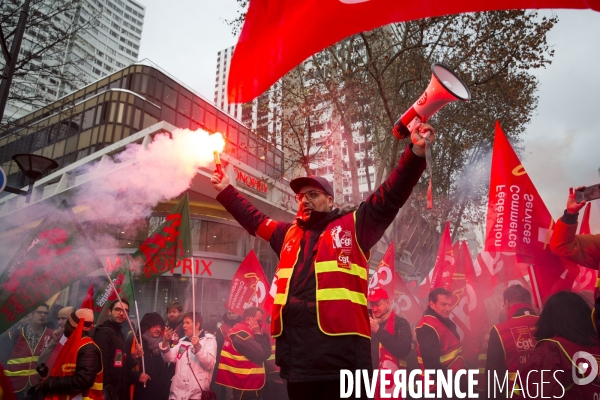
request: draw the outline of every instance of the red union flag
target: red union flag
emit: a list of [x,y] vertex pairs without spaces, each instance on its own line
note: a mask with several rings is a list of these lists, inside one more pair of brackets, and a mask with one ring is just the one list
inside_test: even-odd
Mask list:
[[489,322],[487,312],[484,303],[484,292],[478,287],[476,274],[467,243],[459,244],[457,252],[455,254],[456,260],[451,282],[448,289],[452,294],[451,298],[452,308],[450,318],[456,323],[458,331],[461,334],[463,346],[463,354],[468,363],[476,364],[480,339],[489,328]]
[[538,306],[542,305],[549,296],[558,291],[570,289],[578,273],[575,268],[565,267],[557,256],[552,254],[548,245],[554,221],[540,196],[497,121],[492,162],[487,215],[485,249],[489,252],[511,252],[516,254],[519,262],[525,262],[534,266],[530,268],[530,278]]
[[450,224],[448,221],[442,234],[434,267],[420,285],[418,289],[418,297],[422,299],[428,297],[430,291],[438,287],[443,287],[447,288],[452,279],[452,273],[454,266],[454,257],[452,243],[450,233]]
[[265,310],[266,315],[270,315],[272,304],[273,304],[272,297],[268,303],[267,301],[270,296],[268,289],[270,286],[254,250],[251,250],[241,264],[233,277],[229,296],[226,308],[240,316],[247,307],[259,307]]
[[417,299],[412,291],[405,283],[401,276],[395,270],[395,245],[392,241],[379,264],[375,272],[369,281],[369,291],[375,287],[379,287],[385,290],[392,301],[391,305],[395,313],[404,317],[412,324],[417,323],[422,316],[422,310]]
[[368,287],[369,291],[377,287],[383,288],[391,299],[394,291],[395,271],[395,245],[392,241],[374,273],[369,281]]
[[395,271],[394,288],[394,302],[393,306],[394,312],[398,315],[404,316],[411,325],[415,324],[420,320],[423,315],[423,310],[413,290],[407,285],[399,274]]
[[547,8],[600,9],[600,0],[485,0],[410,1],[387,0],[306,0],[300,1],[266,0],[251,0],[240,36],[233,55],[228,80],[228,102],[249,102],[264,92],[288,72],[313,54],[351,35],[392,23],[467,12],[533,8],[538,9]]

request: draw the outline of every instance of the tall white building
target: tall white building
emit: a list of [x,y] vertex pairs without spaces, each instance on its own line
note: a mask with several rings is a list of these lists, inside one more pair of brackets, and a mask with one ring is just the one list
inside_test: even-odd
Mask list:
[[[66,13],[54,17],[53,23],[58,27],[71,26],[74,32],[77,25],[84,25],[96,18],[96,25],[72,34],[68,41],[55,51],[53,56],[34,58],[28,67],[30,71],[38,71],[49,66],[64,64],[71,60],[80,60],[68,66],[69,71],[79,76],[84,81],[80,86],[70,82],[60,81],[50,74],[31,73],[23,78],[14,77],[11,90],[17,90],[41,98],[33,104],[17,101],[9,101],[2,121],[15,120],[88,84],[127,66],[138,60],[145,10],[144,6],[133,0],[83,0],[74,14]],[[20,51],[21,55],[31,54],[44,32],[32,28],[26,30]],[[16,8],[22,5],[20,1],[6,2],[0,6],[5,9]],[[51,10],[51,6],[42,5],[37,10],[41,13]],[[45,0],[51,5],[53,0]]]
[[222,50],[218,53],[216,74],[214,102],[217,107],[240,121],[249,128],[254,130],[262,137],[267,137],[267,135],[274,135],[279,138],[280,128],[280,120],[279,116],[281,111],[280,100],[280,87],[279,82],[275,83],[271,88],[251,102],[242,104],[230,104],[227,100],[227,80],[230,69],[234,46]]

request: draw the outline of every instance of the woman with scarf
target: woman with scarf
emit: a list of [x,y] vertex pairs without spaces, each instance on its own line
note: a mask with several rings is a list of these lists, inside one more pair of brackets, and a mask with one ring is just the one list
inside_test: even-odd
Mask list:
[[[165,324],[161,316],[155,312],[151,312],[144,315],[140,323],[142,334],[142,339],[146,378],[142,373],[140,364],[139,379],[136,379],[133,400],[141,400],[168,399],[170,387],[170,379],[167,373],[168,365],[163,359],[158,345],[161,343]],[[129,339],[127,348],[131,348],[131,339]]]

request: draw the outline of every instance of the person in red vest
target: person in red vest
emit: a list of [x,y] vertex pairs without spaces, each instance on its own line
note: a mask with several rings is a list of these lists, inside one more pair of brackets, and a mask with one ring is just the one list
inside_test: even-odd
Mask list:
[[75,311],[74,307],[67,306],[58,311],[57,318],[58,328],[53,333],[53,338],[45,350],[40,355],[38,359],[38,364],[44,363],[47,367],[51,369],[58,355],[66,342],[67,338],[64,334],[64,328],[68,318],[73,311]]
[[[391,307],[388,293],[382,288],[376,287],[369,292],[368,300],[370,304],[372,312],[372,318],[370,318],[371,332],[371,345],[372,363],[375,368],[389,370],[393,373],[399,369],[406,369],[406,362],[405,358],[411,350],[412,340],[412,335],[410,325],[407,320],[395,314]],[[387,393],[392,393],[394,388],[392,379],[386,390]],[[376,398],[380,397],[380,391],[378,387],[375,392]]]
[[87,400],[103,400],[103,370],[101,350],[90,336],[89,331],[93,328],[94,315],[91,309],[83,308],[71,313],[64,327],[64,334],[68,339],[57,359],[47,378],[43,378],[42,389],[46,400],[68,400],[79,396]]
[[[565,400],[596,400],[600,390],[600,381],[597,374],[590,376],[594,369],[588,366],[600,358],[600,350],[598,341],[591,317],[592,310],[585,300],[576,293],[568,292],[558,292],[550,297],[546,302],[539,317],[535,337],[538,341],[520,375],[528,378],[522,383],[527,386],[526,398],[541,398],[541,390],[546,398],[561,398]],[[542,375],[542,370],[549,370],[553,372]]]
[[5,374],[10,380],[16,395],[19,400],[23,400],[30,388],[38,384],[40,376],[36,370],[38,363],[38,357],[49,345],[53,337],[53,330],[46,327],[47,319],[49,312],[49,306],[45,303],[36,308],[31,314],[30,322],[17,331],[10,331],[1,345],[3,351],[10,354],[5,361]]
[[426,166],[425,157],[426,135],[433,139],[434,130],[429,124],[415,124],[411,136],[412,144],[403,152],[399,162],[385,182],[357,207],[334,208],[334,191],[328,180],[318,176],[310,176],[293,179],[289,185],[296,194],[298,209],[294,223],[274,221],[255,207],[231,185],[226,173],[215,172],[211,179],[213,186],[219,193],[216,198],[225,208],[250,234],[268,241],[280,260],[275,276],[276,291],[271,318],[271,333],[276,339],[276,363],[281,369],[281,377],[287,380],[289,399],[331,399],[340,397],[340,369],[372,369],[370,336],[371,332],[367,306],[369,250],[377,243],[410,195]]
[[[419,363],[421,369],[430,369],[446,371],[451,370],[455,372],[461,369],[467,369],[465,361],[461,354],[462,350],[460,337],[458,333],[456,325],[449,317],[451,309],[451,292],[443,288],[436,288],[431,291],[428,297],[429,305],[422,318],[416,326],[415,331],[417,342],[417,355]],[[463,383],[461,380],[461,389],[466,385],[466,379]],[[434,392],[435,387],[429,391]]]
[[225,386],[233,388],[234,399],[245,400],[258,400],[266,381],[265,362],[271,355],[271,347],[268,334],[262,332],[263,311],[257,307],[247,307],[242,314],[242,321],[231,328],[226,338],[221,354],[219,366],[217,373],[216,383]]
[[554,227],[550,242],[550,247],[553,253],[561,257],[565,257],[578,264],[596,270],[600,269],[600,234],[592,235],[576,235],[577,226],[579,212],[586,204],[585,200],[578,204],[576,201],[576,191],[585,188],[580,187],[574,190],[570,187],[565,211]]
[[[538,317],[532,306],[531,292],[517,284],[509,287],[503,292],[504,310],[507,314],[507,318],[505,322],[495,325],[491,330],[487,348],[486,371],[491,371],[490,385],[493,384],[494,372],[501,383],[508,371],[508,385],[512,389],[517,371],[523,368],[537,341],[534,336]],[[498,396],[489,398],[505,398],[505,391],[502,395],[498,390]],[[514,394],[521,394],[519,391]]]
[[[230,329],[235,325],[241,321],[241,316],[228,310],[223,315],[223,322],[218,328],[215,336],[217,344],[217,358],[215,367],[215,371],[218,371],[218,367],[220,360],[221,351],[225,342],[225,339],[228,335]],[[215,383],[217,373],[213,374],[213,382],[211,382],[211,388],[217,395],[218,400],[225,399],[227,395],[227,390],[232,391],[226,387]]]

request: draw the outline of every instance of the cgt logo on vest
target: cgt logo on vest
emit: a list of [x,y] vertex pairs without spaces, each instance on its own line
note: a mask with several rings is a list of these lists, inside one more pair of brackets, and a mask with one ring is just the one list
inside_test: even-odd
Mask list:
[[526,325],[522,327],[511,328],[511,333],[515,341],[516,346],[518,351],[527,351],[533,349],[535,345],[529,329]]
[[[586,385],[598,378],[598,361],[592,354],[582,351],[577,351],[573,357],[572,378],[575,384],[580,385]],[[596,393],[593,398],[596,399]],[[579,361],[582,359],[586,361]],[[586,377],[585,375],[589,373]]]

